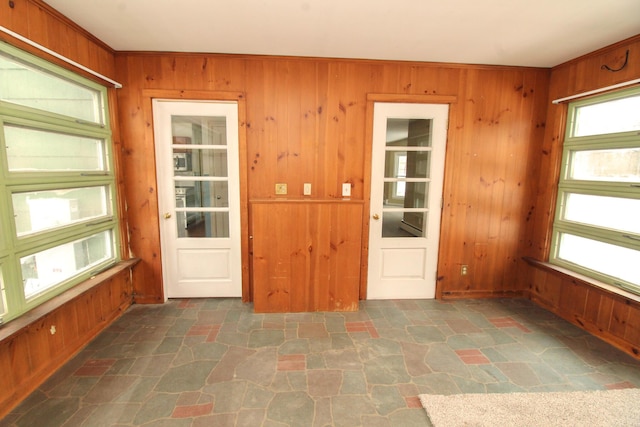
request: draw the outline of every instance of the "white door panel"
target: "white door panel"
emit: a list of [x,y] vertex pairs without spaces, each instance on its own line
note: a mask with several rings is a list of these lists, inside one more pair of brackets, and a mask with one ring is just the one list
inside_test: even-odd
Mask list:
[[435,288],[445,150],[448,113],[448,105],[433,104],[375,103],[373,130],[368,282],[367,299],[420,298],[435,298]]
[[153,104],[162,258],[166,297],[220,297],[241,296],[240,202],[239,197],[238,119],[237,102],[213,102],[154,100]]

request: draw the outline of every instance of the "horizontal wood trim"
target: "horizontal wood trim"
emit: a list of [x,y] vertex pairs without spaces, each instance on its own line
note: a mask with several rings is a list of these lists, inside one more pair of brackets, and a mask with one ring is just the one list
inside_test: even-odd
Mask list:
[[201,100],[224,101],[236,101],[244,98],[244,92],[228,91],[191,90],[161,89],[146,89],[142,91],[142,96],[153,99],[164,99],[177,100],[181,99],[190,100]]
[[477,299],[500,298],[521,298],[527,296],[527,292],[523,290],[506,290],[502,291],[480,290],[467,291],[461,290],[456,291],[443,291],[440,295],[442,300],[467,299]]
[[386,102],[409,103],[447,104],[457,103],[457,96],[453,95],[418,95],[410,94],[412,95],[400,94],[380,94],[372,93],[367,95],[367,101],[374,102]]
[[364,204],[364,200],[352,200],[347,198],[339,199],[319,199],[285,198],[275,198],[271,199],[255,199],[250,201],[250,204],[328,204]]

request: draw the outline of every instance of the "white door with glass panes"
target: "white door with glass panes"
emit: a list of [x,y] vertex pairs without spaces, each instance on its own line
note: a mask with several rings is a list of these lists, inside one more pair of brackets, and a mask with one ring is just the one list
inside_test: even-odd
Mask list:
[[163,272],[167,298],[190,297],[241,297],[241,259],[238,130],[238,107],[236,102],[222,102],[153,100],[153,107]]
[[448,105],[441,104],[374,103],[370,222],[367,299],[380,299],[435,298],[436,275],[448,113]]

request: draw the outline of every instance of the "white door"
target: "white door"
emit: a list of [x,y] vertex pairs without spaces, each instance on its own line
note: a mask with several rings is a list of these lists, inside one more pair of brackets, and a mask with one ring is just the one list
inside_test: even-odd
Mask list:
[[241,296],[241,253],[238,140],[238,108],[236,102],[211,102],[154,100],[153,104],[163,275],[167,298],[178,297],[222,297]]
[[435,298],[436,276],[438,247],[448,114],[448,104],[435,104],[374,103],[372,154],[371,200],[367,299]]

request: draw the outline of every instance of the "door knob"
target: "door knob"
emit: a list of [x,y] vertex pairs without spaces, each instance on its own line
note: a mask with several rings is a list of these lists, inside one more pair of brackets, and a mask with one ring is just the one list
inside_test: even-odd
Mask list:
[[378,214],[373,214],[372,218],[375,220],[379,220],[379,218],[380,218]]
[[167,212],[167,213],[164,214],[164,218],[167,219],[171,218],[171,214]]

